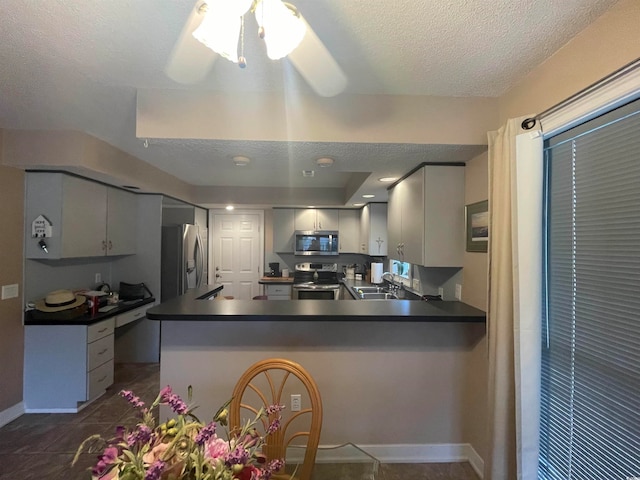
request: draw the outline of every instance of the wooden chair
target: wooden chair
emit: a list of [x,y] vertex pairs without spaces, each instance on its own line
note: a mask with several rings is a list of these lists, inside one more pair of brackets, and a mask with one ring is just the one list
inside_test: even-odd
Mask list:
[[[321,398],[315,381],[301,365],[287,359],[267,359],[254,364],[244,373],[235,386],[230,407],[229,420],[231,429],[241,426],[243,421],[254,417],[260,408],[276,404],[285,406],[284,410],[270,416],[269,420],[263,423],[264,430],[278,415],[282,416],[280,429],[267,437],[263,449],[268,461],[274,459],[286,459],[287,447],[294,445],[301,445],[298,440],[306,438],[304,458],[302,464],[297,466],[294,477],[284,471],[291,472],[296,468],[295,463],[285,465],[285,468],[273,475],[272,479],[287,479],[310,480],[314,465],[322,424],[322,407]],[[292,412],[288,401],[290,394],[302,394],[302,407],[300,411]]]

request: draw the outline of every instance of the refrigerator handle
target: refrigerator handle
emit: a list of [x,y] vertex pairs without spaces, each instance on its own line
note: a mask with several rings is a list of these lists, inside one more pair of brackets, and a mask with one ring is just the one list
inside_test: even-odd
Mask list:
[[199,267],[196,268],[196,286],[199,287],[202,285],[203,276],[204,272],[204,257],[203,246],[199,232],[196,237],[196,246],[197,250],[196,259],[197,263],[199,260]]

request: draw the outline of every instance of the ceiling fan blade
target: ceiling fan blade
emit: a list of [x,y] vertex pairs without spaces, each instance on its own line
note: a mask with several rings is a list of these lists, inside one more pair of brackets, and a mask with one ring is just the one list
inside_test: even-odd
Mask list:
[[192,34],[202,21],[204,15],[200,14],[198,10],[201,3],[199,0],[194,6],[188,18],[174,47],[164,70],[166,75],[173,80],[179,83],[188,84],[194,84],[203,80],[210,70],[218,55],[194,38]]
[[297,70],[318,95],[326,97],[331,97],[339,94],[346,88],[348,81],[345,74],[322,42],[309,25],[304,18],[300,14],[300,19],[306,24],[306,33],[299,46],[287,56]]

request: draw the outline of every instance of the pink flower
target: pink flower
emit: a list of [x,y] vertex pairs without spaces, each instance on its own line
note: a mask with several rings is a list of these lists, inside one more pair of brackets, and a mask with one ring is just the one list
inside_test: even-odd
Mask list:
[[160,443],[153,447],[148,453],[144,454],[143,459],[144,463],[148,465],[152,464],[156,461],[161,459],[161,457],[169,447],[169,443]]
[[205,457],[211,460],[215,460],[220,458],[224,459],[229,452],[229,445],[227,441],[218,437],[215,433],[212,437],[207,440],[204,446],[205,450]]

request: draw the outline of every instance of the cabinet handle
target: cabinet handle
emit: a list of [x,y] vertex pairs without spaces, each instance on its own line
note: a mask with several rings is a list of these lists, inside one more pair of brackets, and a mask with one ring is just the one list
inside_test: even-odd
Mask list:
[[140,317],[143,313],[144,312],[139,312],[135,314],[134,313],[134,318]]
[[109,329],[106,327],[103,328],[98,331],[98,333],[102,333],[107,331]]
[[106,353],[108,350],[108,348],[103,349],[102,351],[98,352],[98,355],[102,355]]
[[107,379],[107,375],[105,375],[97,381],[99,382],[97,383],[101,383],[103,382]]
[[108,249],[111,250],[112,250],[113,244],[112,246],[112,241],[109,241],[108,244]]
[[106,251],[107,247],[106,241],[103,240],[102,243],[102,250],[105,251]]

